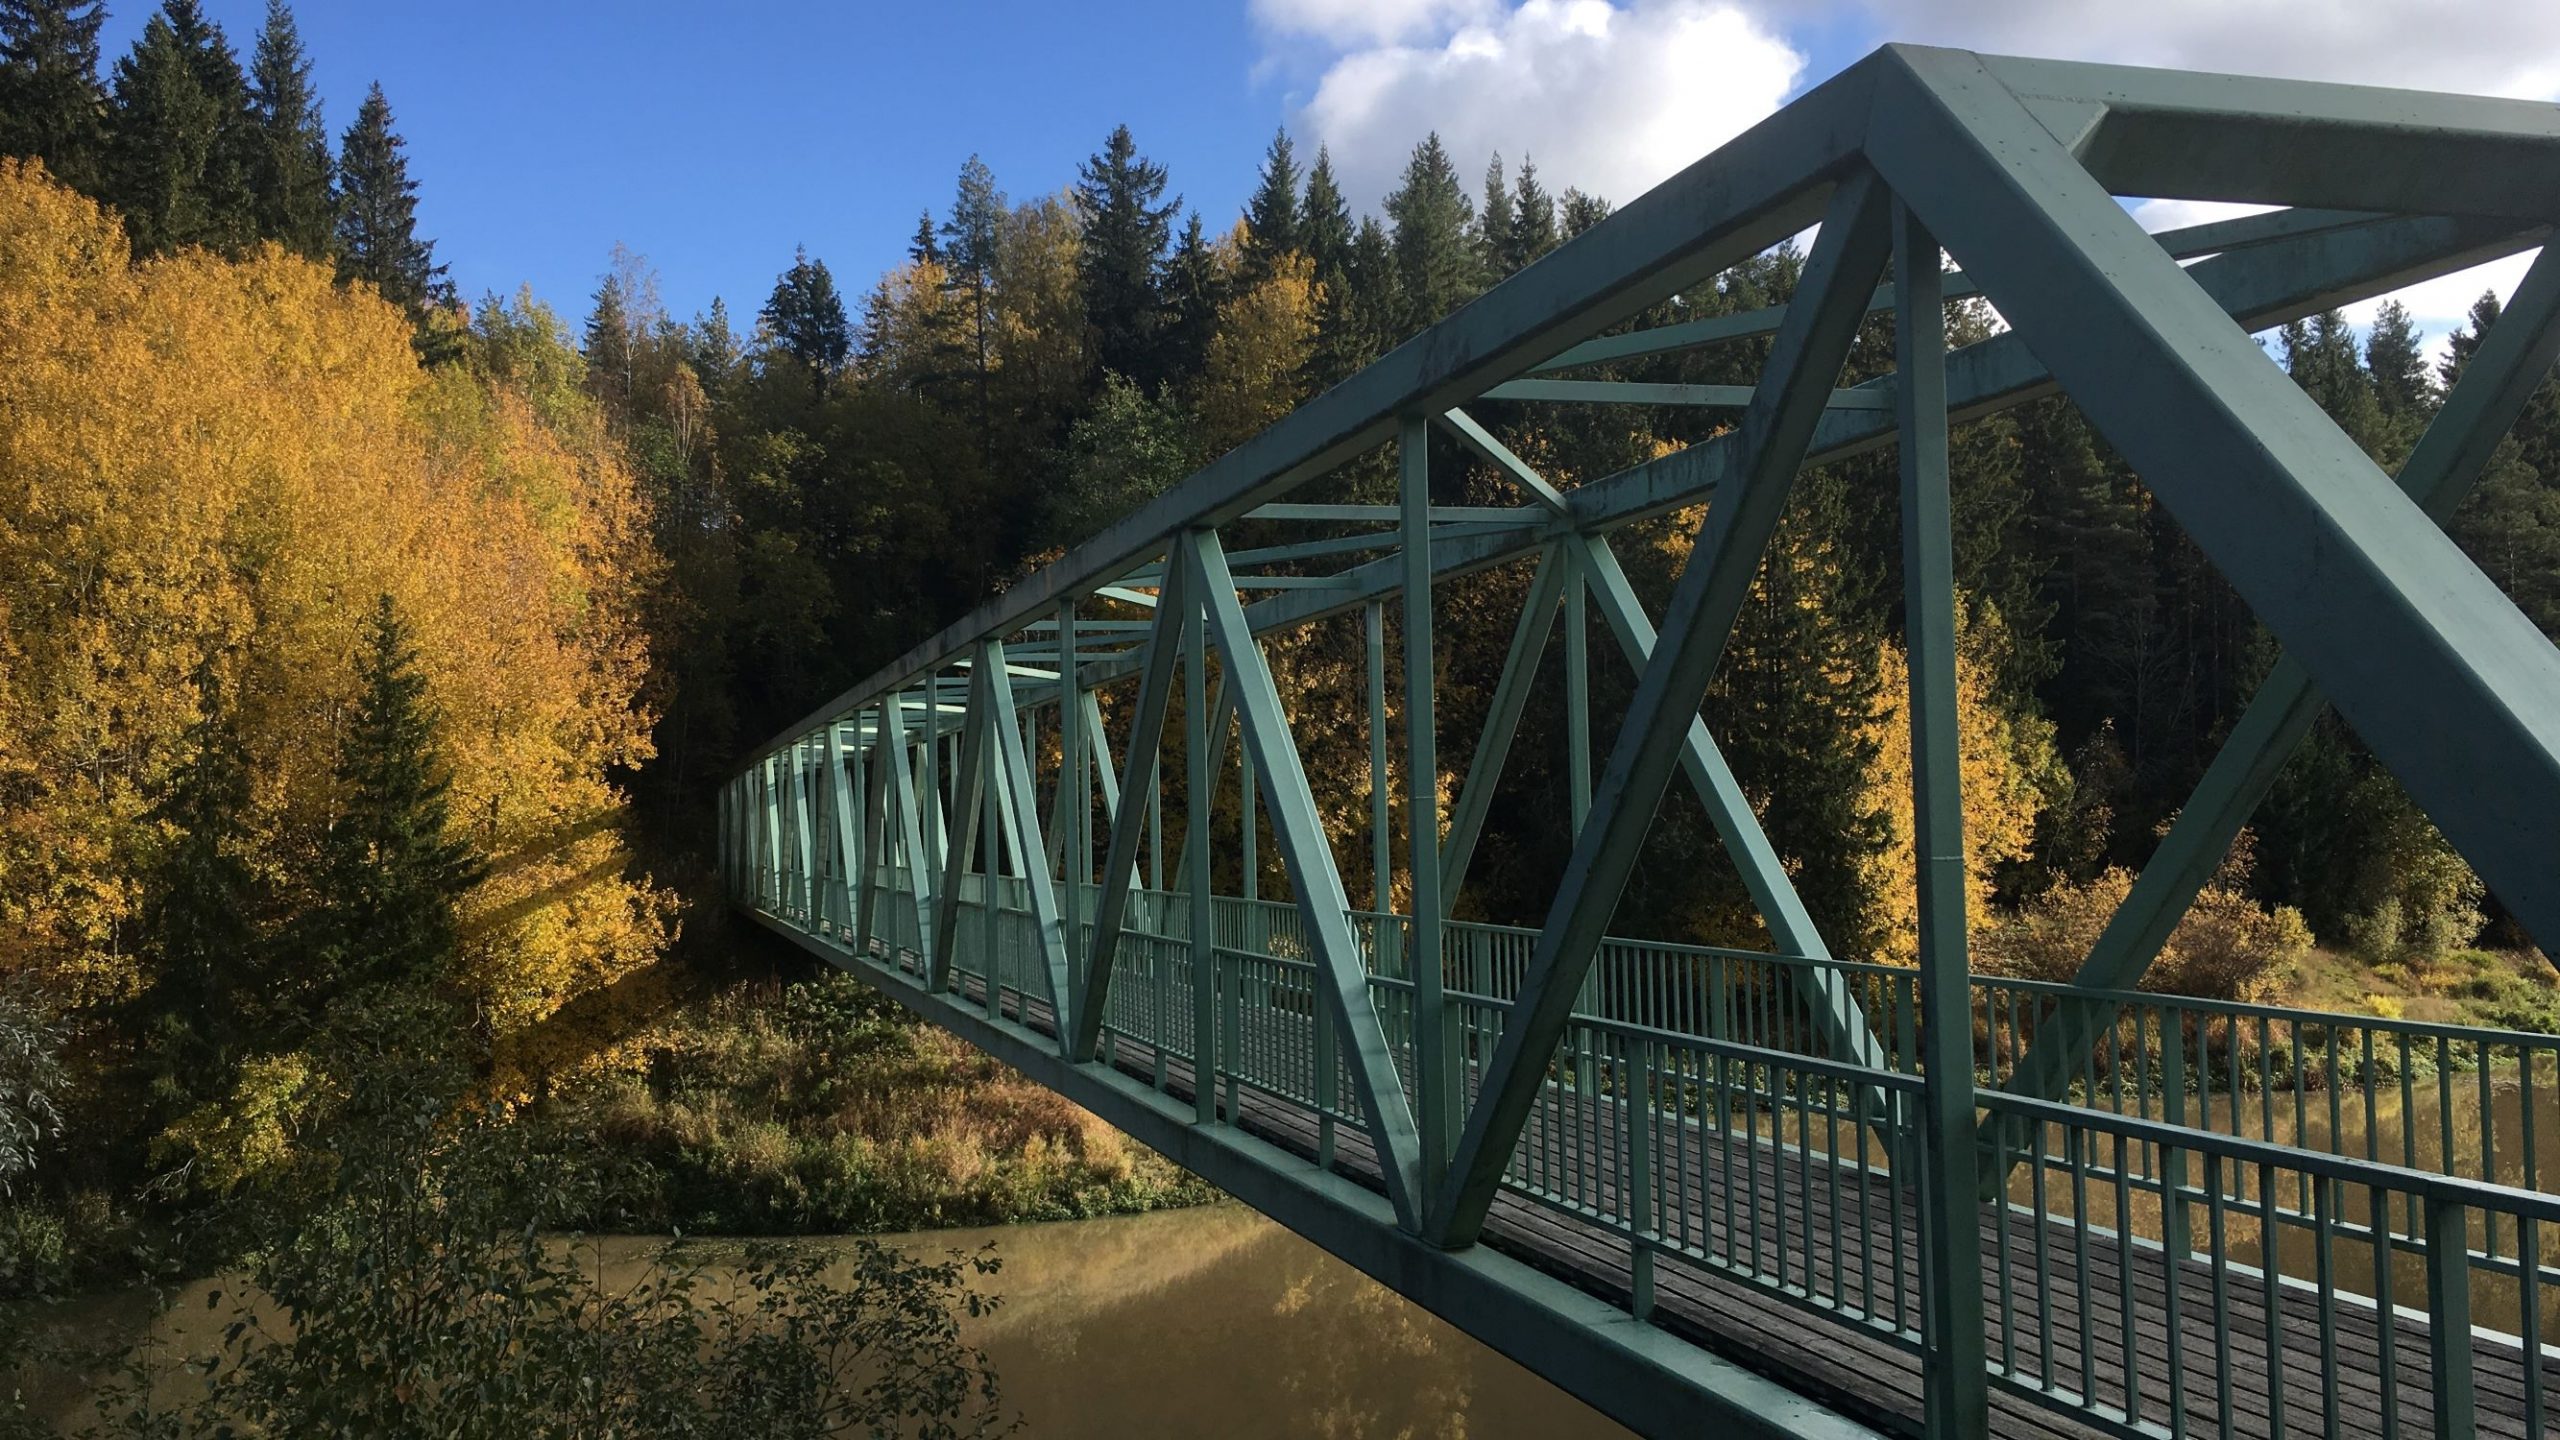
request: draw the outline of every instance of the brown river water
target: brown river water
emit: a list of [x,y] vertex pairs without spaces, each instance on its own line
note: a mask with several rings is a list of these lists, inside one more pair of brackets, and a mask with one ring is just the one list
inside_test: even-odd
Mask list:
[[[922,1256],[994,1243],[1002,1271],[982,1283],[1003,1305],[966,1331],[990,1355],[1007,1409],[1020,1415],[1029,1440],[1147,1437],[1323,1437],[1327,1440],[1622,1436],[1628,1433],[1547,1383],[1243,1206],[1223,1204],[1131,1217],[883,1237]],[[98,1296],[71,1307],[72,1326],[93,1342],[151,1337],[183,1353],[211,1348],[229,1311],[204,1304],[209,1282],[186,1291],[158,1317],[142,1295]],[[648,1236],[578,1241],[610,1276],[636,1266],[663,1242]],[[85,1419],[86,1408],[68,1385],[41,1399],[56,1415]]]

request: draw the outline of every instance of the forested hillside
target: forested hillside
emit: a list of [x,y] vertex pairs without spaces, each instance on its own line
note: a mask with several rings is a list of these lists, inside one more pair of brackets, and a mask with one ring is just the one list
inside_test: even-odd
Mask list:
[[[1455,156],[1426,135],[1377,214],[1354,214],[1327,158],[1273,138],[1243,214],[1202,215],[1123,126],[1071,175],[1000,177],[969,156],[888,274],[841,282],[821,258],[833,236],[775,236],[772,289],[683,318],[665,307],[634,235],[585,297],[454,296],[418,216],[391,105],[377,86],[334,136],[281,2],[243,58],[191,0],[163,0],[131,52],[104,63],[96,0],[0,0],[0,156],[0,275],[0,971],[72,1038],[70,1186],[218,1190],[295,1159],[307,1107],[326,1107],[332,1036],[395,982],[434,996],[491,1094],[531,1093],[619,1037],[545,1031],[563,1008],[651,965],[688,923],[678,891],[702,870],[710,791],[743,751],[1052,556],[1608,215],[1609,204],[1516,157]],[[1988,964],[2065,973],[2273,658],[2237,596],[2068,404],[2052,400],[1963,427],[1954,437],[1969,833]],[[1890,453],[1805,475],[1709,698],[1708,715],[1838,954],[1907,959],[1912,925],[1896,496]],[[2315,945],[2413,990],[2449,951],[2527,944],[2400,789],[2335,719],[2325,720],[2180,940],[2160,983],[2269,995]],[[2497,307],[2486,297],[2440,358],[2392,304],[2361,330],[2330,313],[2264,338],[2274,356],[2387,467],[2404,457]],[[2560,627],[2560,385],[2547,384],[2454,530],[2546,632]],[[1561,703],[1532,703],[1463,908],[1534,924],[1566,850]],[[1714,434],[1719,411],[1510,404],[1479,414],[1515,452],[1567,487]],[[1675,799],[1618,927],[1713,941],[1765,943],[1701,813]],[[1490,693],[1526,577],[1495,572],[1443,592],[1446,714]],[[1643,326],[1783,303],[1800,262],[1781,249],[1629,322]],[[1356,675],[1355,636],[1323,628],[1274,643],[1274,666],[1308,694]],[[1685,558],[1692,513],[1617,538],[1640,592],[1659,597]],[[1755,378],[1750,343],[1618,366],[1614,378],[1713,383]],[[1506,484],[1452,447],[1433,467],[1447,503],[1510,503]],[[1364,738],[1308,718],[1307,748],[1365,785]],[[1324,485],[1334,498],[1385,499],[1392,460],[1374,455]],[[1881,320],[1852,356],[1852,381],[1890,366]],[[1472,727],[1444,735],[1442,764],[1463,774]],[[1602,666],[1602,733],[1629,680]],[[1958,335],[1979,339],[1997,319],[1964,306]]]

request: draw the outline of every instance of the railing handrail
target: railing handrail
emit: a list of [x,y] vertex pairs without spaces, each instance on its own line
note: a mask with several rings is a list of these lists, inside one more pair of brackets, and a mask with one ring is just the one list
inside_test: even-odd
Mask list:
[[2560,1223],[2560,1196],[2462,1176],[2412,1169],[2386,1161],[2306,1149],[2277,1142],[2234,1136],[2111,1111],[2091,1109],[1977,1086],[1977,1097],[1986,1107],[2069,1129],[2099,1130],[2189,1154],[2213,1153],[2240,1163],[2273,1166],[2321,1178],[2372,1188],[2379,1185],[2429,1201],[2495,1211],[2543,1222]]

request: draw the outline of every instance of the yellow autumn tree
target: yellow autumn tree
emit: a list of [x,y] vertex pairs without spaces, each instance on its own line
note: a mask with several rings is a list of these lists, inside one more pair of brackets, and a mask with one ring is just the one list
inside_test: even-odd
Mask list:
[[[1996,610],[1975,606],[1959,617],[1957,668],[1958,734],[1969,916],[1978,924],[1988,916],[1998,867],[2024,859],[2032,849],[2036,822],[2062,772],[2049,720],[2004,708],[1992,693],[1992,677],[2010,639]],[[1880,656],[1878,704],[1866,732],[1873,749],[1867,785],[1872,805],[1884,817],[1888,840],[1860,865],[1881,944],[1875,958],[1908,965],[1917,959],[1917,925],[1908,657],[1902,647],[1887,641]]]
[[1254,435],[1289,412],[1305,397],[1304,373],[1314,345],[1324,289],[1315,279],[1312,260],[1293,252],[1278,258],[1270,275],[1228,299],[1219,309],[1217,327],[1208,345],[1198,396],[1198,408],[1209,451],[1220,454]]
[[648,756],[648,717],[636,703],[646,661],[636,599],[653,575],[644,505],[591,406],[539,413],[523,394],[468,367],[421,368],[402,311],[273,246],[236,261],[191,251],[133,266],[116,217],[49,180],[37,165],[0,161],[0,563],[0,972],[38,975],[68,1004],[97,1005],[131,995],[149,981],[131,951],[139,859],[151,839],[150,803],[180,764],[204,677],[233,697],[253,762],[258,863],[289,877],[333,809],[335,739],[349,720],[362,626],[377,597],[390,595],[409,621],[445,732],[454,818],[494,866],[466,905],[468,996],[493,1035],[523,1032],[581,991],[612,982],[656,957],[674,921],[670,898],[630,869],[617,833],[624,800],[608,777]]

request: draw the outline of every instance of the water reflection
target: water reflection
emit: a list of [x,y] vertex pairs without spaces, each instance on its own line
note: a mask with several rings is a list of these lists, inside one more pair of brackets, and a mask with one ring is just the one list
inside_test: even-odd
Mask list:
[[[1008,1408],[1021,1414],[1032,1440],[1143,1436],[1322,1437],[1326,1440],[1420,1440],[1424,1437],[1615,1437],[1628,1433],[1537,1377],[1248,1209],[1222,1205],[1142,1216],[889,1237],[922,1255],[995,1244],[1004,1266],[987,1285],[1004,1303],[966,1331],[991,1357]],[[132,1343],[147,1336],[172,1357],[213,1349],[229,1311],[206,1306],[209,1282],[189,1288],[155,1316],[150,1298],[137,1292],[78,1301],[57,1316],[85,1344]],[[663,1241],[647,1236],[577,1242],[609,1285],[632,1278]],[[88,1417],[74,1390],[57,1375],[34,1396],[38,1413],[76,1422]],[[172,1375],[162,1387],[162,1401],[182,1400],[192,1382]],[[724,1241],[688,1247],[716,1267]]]

